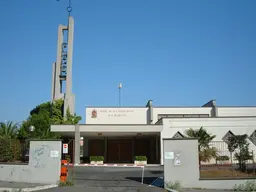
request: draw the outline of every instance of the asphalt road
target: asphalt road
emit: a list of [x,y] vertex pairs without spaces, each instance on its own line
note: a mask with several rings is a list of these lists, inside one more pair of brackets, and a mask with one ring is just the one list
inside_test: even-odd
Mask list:
[[159,166],[160,167],[146,167],[144,171],[144,175],[143,184],[141,183],[142,169],[134,167],[135,168],[131,168],[123,167],[125,168],[114,167],[108,168],[110,167],[76,167],[69,169],[69,175],[70,179],[73,179],[75,185],[71,187],[54,188],[42,191],[47,192],[78,192],[82,191],[91,192],[145,192],[163,192],[164,190],[160,188],[151,187],[147,186],[152,183],[156,178],[163,175],[163,167]]

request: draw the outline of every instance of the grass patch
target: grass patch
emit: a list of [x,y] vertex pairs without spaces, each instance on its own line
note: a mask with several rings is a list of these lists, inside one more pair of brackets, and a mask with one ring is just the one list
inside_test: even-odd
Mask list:
[[166,188],[174,190],[180,190],[181,189],[181,185],[180,181],[174,181],[176,182],[172,182],[166,183]]
[[74,184],[74,182],[70,180],[68,180],[64,182],[60,181],[58,186],[60,187],[64,187],[73,186]]
[[246,192],[252,191],[256,191],[256,181],[248,181],[246,182],[244,183],[246,184],[235,185],[233,189],[235,191],[248,191]]

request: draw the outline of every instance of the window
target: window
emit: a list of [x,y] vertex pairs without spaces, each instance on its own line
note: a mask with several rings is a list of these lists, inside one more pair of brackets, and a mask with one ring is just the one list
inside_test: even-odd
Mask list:
[[158,120],[162,118],[205,118],[209,117],[209,114],[158,114]]

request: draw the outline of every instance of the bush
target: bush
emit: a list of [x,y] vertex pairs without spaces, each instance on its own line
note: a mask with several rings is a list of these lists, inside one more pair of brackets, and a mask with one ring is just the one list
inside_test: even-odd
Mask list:
[[20,140],[12,139],[0,138],[0,162],[13,162],[21,159],[21,145],[19,141]]
[[69,161],[67,162],[70,163],[71,161],[71,156],[69,155],[65,155],[65,160]]
[[147,161],[147,157],[145,156],[135,156],[135,161]]
[[235,185],[233,189],[235,191],[248,191],[246,192],[252,191],[256,191],[256,182],[255,180],[253,181],[248,181],[244,183],[246,184]]
[[215,159],[218,161],[225,161],[229,160],[229,157],[227,156],[219,156]]
[[166,183],[166,187],[169,189],[174,190],[180,190],[181,189],[181,185],[180,181],[174,181],[176,182],[172,182]]
[[64,182],[60,181],[58,186],[61,187],[73,186],[74,185],[73,181],[69,180],[68,180]]
[[102,156],[90,156],[90,161],[104,161],[104,157]]

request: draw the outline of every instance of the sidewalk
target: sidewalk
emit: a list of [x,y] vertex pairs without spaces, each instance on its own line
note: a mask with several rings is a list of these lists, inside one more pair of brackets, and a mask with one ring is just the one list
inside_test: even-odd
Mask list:
[[0,192],[5,192],[10,191],[12,192],[17,191],[21,192],[20,191],[26,192],[31,191],[37,191],[51,188],[56,187],[58,186],[56,185],[52,185],[36,184],[29,183],[13,182],[6,182],[0,181]]

